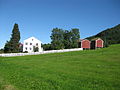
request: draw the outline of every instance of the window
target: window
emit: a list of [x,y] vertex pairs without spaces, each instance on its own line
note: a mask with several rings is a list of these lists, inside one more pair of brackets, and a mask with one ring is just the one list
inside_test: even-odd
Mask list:
[[28,45],[28,43],[25,43],[25,45]]
[[36,43],[36,46],[38,46],[38,43]]
[[27,50],[27,46],[25,49]]
[[33,39],[32,40],[33,42]]
[[29,44],[32,45],[32,43]]
[[30,49],[31,51],[31,48]]

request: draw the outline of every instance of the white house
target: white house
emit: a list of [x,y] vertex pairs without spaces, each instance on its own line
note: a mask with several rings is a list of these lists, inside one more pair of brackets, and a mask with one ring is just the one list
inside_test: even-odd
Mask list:
[[42,52],[43,50],[43,48],[41,46],[41,41],[40,41],[34,37],[31,37],[29,38],[25,40],[24,39],[23,46],[23,52],[30,52],[28,53],[35,52]]

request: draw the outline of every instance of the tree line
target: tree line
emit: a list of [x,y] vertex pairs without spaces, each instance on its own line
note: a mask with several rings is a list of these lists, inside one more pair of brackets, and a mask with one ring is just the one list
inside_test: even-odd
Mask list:
[[[80,34],[79,29],[75,28],[74,28],[70,30],[65,30],[58,28],[53,28],[50,38],[51,38],[51,43],[46,44],[42,44],[43,49],[46,50],[52,50],[67,49],[74,48],[78,48],[78,42],[77,42],[80,37]],[[18,24],[15,23],[13,28],[10,40],[5,43],[4,49],[1,49],[0,51],[6,53],[15,53],[22,52],[22,48],[24,48],[20,46],[20,42],[19,42],[21,37],[20,36],[20,32]]]
[[[74,28],[70,30],[65,30],[58,28],[53,28],[51,34],[50,39],[51,37],[51,43],[46,44],[42,44],[43,49],[46,50],[56,50],[63,49],[78,48],[78,41],[80,37],[80,33],[78,28]],[[120,24],[112,28],[107,29],[93,36],[86,38],[87,39],[92,40],[94,38],[98,37],[104,40],[104,43],[105,47],[106,47],[112,44],[119,44],[120,42],[120,37],[119,39],[120,33]],[[4,45],[4,49],[0,49],[0,53],[4,52],[5,53],[15,53],[22,52],[22,48],[24,47],[20,47],[20,33],[18,24],[15,23],[13,28],[10,40],[6,42],[5,47]]]
[[58,28],[53,28],[52,32],[50,37],[52,41],[50,42],[52,43],[44,44],[42,46],[44,50],[52,50],[67,49],[74,48],[78,48],[78,39],[80,38],[80,34],[79,29],[75,28],[74,28],[70,30],[65,30]]

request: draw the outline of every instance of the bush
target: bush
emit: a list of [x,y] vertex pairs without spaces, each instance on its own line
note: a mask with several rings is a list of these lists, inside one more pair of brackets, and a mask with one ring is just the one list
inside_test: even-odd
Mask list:
[[23,53],[28,53],[28,51],[24,51]]
[[0,49],[0,53],[4,53],[4,49]]

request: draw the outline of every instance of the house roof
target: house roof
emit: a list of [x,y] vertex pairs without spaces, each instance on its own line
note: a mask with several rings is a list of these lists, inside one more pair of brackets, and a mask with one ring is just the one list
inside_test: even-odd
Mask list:
[[32,37],[29,38],[24,40],[25,41],[32,39],[34,39],[42,43],[41,41],[36,38],[32,36]]

